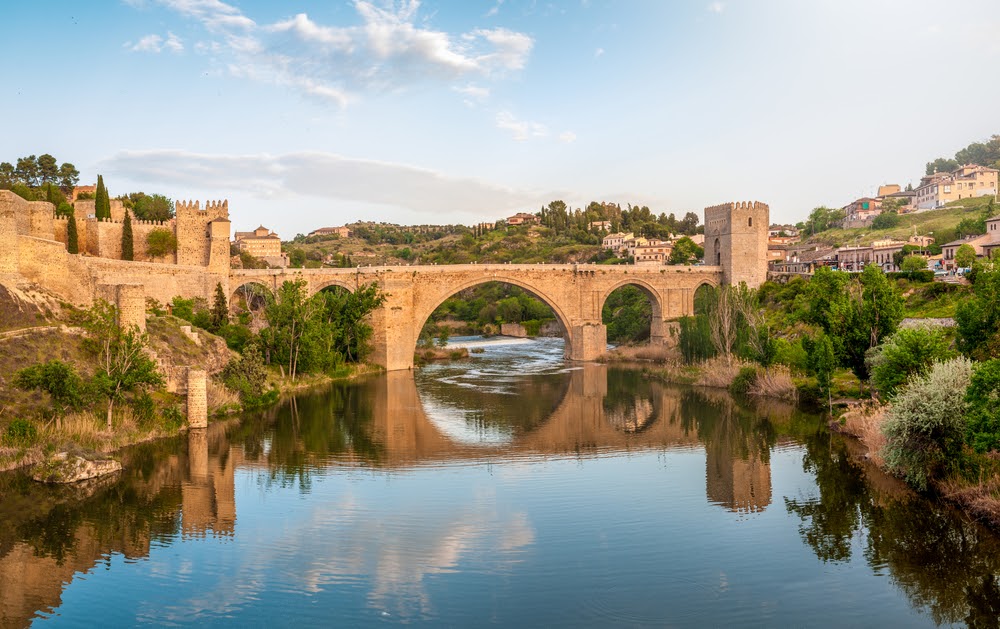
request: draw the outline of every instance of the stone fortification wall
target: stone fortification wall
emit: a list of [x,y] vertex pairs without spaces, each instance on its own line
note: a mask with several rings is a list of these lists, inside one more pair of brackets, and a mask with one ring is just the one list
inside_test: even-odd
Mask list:
[[174,296],[201,297],[211,301],[217,283],[221,283],[224,290],[228,290],[229,280],[228,273],[216,273],[205,268],[144,262],[132,262],[80,256],[69,256],[77,260],[82,268],[78,270],[80,280],[91,287],[95,287],[100,284],[140,284],[144,287],[145,295],[163,303],[169,303]]
[[146,309],[144,288],[142,284],[102,284],[95,287],[95,297],[102,299],[116,306],[118,310],[118,325],[123,328],[136,327],[142,332],[146,332]]
[[18,273],[19,261],[19,247],[17,231],[16,208],[17,204],[15,199],[21,199],[9,191],[0,191],[0,275],[12,275]]
[[[75,214],[78,220],[84,220],[90,217],[94,217],[96,213],[96,201],[92,199],[78,200],[73,203]],[[117,199],[110,199],[109,203],[112,221],[120,221],[124,220],[125,208],[121,200]]]
[[[210,223],[217,220],[225,223],[225,257],[228,265],[229,253],[228,201],[206,202],[203,210],[198,202],[176,201],[175,206],[175,216],[176,234],[178,242],[177,263],[182,265],[209,266],[212,258],[213,251],[210,233]],[[213,230],[215,238],[222,231],[216,226]]]
[[[121,259],[121,243],[123,227],[123,221],[108,220],[104,221],[88,220],[82,221],[77,217],[78,248],[80,252],[88,255],[113,259]],[[142,221],[132,218],[134,259],[140,261],[174,263],[175,255],[170,255],[163,259],[153,260],[148,254],[148,234],[155,229],[166,229],[174,233],[173,221]],[[56,217],[53,222],[53,238],[65,245],[68,241],[67,233],[69,218]]]
[[705,209],[705,260],[707,264],[723,267],[723,282],[734,285],[744,282],[750,287],[757,287],[767,279],[767,253],[769,217],[769,208],[766,204],[754,201],[722,204]]

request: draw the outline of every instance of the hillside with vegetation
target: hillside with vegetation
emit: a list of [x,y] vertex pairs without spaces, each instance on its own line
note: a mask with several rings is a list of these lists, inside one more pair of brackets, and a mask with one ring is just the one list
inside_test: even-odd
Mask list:
[[429,225],[405,226],[382,223],[350,223],[351,238],[341,238],[337,235],[297,236],[291,241],[283,243],[283,250],[288,253],[293,267],[318,268],[323,266],[491,263],[622,263],[601,247],[602,236],[608,232],[591,223],[608,222],[612,232],[623,231],[650,238],[668,239],[671,235],[692,235],[702,231],[697,213],[687,212],[682,219],[671,213],[654,214],[648,207],[592,202],[584,209],[571,210],[563,201],[554,201],[536,212],[538,225],[508,225],[505,220],[470,227],[462,225]]

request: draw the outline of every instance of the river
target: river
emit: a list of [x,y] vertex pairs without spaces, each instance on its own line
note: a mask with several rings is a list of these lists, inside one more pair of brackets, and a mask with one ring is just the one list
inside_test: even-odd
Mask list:
[[462,339],[474,351],[469,359],[345,383],[283,401],[275,408],[183,437],[126,449],[122,476],[79,487],[40,487],[21,473],[0,475],[0,626],[74,626],[155,624],[213,626],[360,626],[394,624],[437,626],[876,626],[995,625],[999,601],[1000,539],[955,511],[920,497],[860,462],[854,444],[828,432],[821,417],[774,402],[738,402],[724,392],[667,386],[626,367],[564,363],[561,339],[483,341]]

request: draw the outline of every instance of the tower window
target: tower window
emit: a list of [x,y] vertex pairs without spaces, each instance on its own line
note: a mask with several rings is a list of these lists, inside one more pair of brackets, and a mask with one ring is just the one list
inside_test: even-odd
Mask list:
[[752,227],[753,226],[752,221],[752,217],[748,217],[748,227]]

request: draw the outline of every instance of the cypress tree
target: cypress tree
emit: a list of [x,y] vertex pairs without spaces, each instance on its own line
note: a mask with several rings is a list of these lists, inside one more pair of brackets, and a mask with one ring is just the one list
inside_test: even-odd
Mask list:
[[134,260],[134,251],[133,234],[130,216],[130,212],[126,211],[123,223],[122,240],[121,246],[122,250],[122,260],[126,260],[130,261]]
[[211,311],[211,316],[213,331],[217,331],[228,323],[229,313],[226,296],[220,282],[218,283],[215,292],[213,305]]
[[69,218],[67,229],[67,249],[70,254],[79,254],[78,237],[77,226],[75,218],[75,215],[71,214]]
[[111,219],[110,206],[110,202],[108,192],[104,184],[102,175],[98,175],[98,181],[95,196],[95,215],[98,220]]

